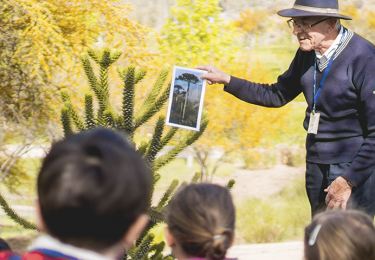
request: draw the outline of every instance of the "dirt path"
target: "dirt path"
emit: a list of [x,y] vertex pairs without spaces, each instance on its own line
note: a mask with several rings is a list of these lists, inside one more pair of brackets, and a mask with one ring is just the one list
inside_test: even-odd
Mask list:
[[220,184],[224,185],[229,179],[234,179],[236,182],[234,187],[232,191],[233,196],[236,201],[240,201],[246,198],[257,198],[268,197],[274,195],[278,193],[290,182],[296,178],[304,175],[305,169],[305,165],[297,168],[293,167],[289,167],[285,165],[277,165],[270,169],[258,170],[238,170],[228,178],[214,178],[214,182]]

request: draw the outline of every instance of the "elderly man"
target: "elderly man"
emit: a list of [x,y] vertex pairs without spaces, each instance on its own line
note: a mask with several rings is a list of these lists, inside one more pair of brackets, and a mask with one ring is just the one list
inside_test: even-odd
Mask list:
[[338,0],[297,0],[292,8],[279,11],[280,16],[292,18],[286,21],[298,39],[300,46],[288,70],[273,84],[260,84],[230,76],[211,65],[197,67],[210,72],[201,76],[210,84],[220,83],[225,85],[224,90],[242,100],[254,104],[269,107],[282,107],[303,92],[307,102],[306,116],[303,125],[308,132],[306,140],[306,188],[313,215],[325,209],[330,210],[351,208],[362,209],[374,218],[375,211],[375,175],[372,174],[375,169],[375,49],[373,45],[340,24],[340,19],[352,19],[338,13]]

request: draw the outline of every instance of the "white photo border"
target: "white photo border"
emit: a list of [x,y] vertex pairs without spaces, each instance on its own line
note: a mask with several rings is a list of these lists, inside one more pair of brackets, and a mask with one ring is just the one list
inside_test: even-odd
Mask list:
[[185,67],[177,66],[173,66],[173,71],[171,84],[170,88],[170,92],[166,120],[165,124],[169,126],[182,128],[185,129],[196,131],[200,131],[201,122],[203,110],[204,99],[206,87],[206,79],[202,79],[202,86],[200,98],[199,103],[199,107],[197,121],[196,127],[192,127],[174,123],[169,122],[170,120],[173,97],[174,92],[173,92],[175,84],[176,72],[178,70],[190,71],[192,72],[204,74],[208,73],[207,71],[203,70],[189,68]]

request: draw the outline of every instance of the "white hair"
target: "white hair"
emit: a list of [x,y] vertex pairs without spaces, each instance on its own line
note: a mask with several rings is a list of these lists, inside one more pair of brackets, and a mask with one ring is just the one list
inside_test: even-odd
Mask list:
[[335,19],[337,19],[336,24],[335,26],[337,31],[340,31],[341,27],[341,20],[337,18]]

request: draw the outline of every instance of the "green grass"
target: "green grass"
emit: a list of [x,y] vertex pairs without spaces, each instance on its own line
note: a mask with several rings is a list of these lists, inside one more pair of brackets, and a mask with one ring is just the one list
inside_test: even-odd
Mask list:
[[279,242],[291,240],[300,240],[303,238],[304,228],[310,221],[310,208],[304,186],[304,179],[301,177],[285,187],[283,191],[278,196],[265,199],[249,199],[237,205],[237,225],[236,229],[241,239],[248,243],[260,243]]

